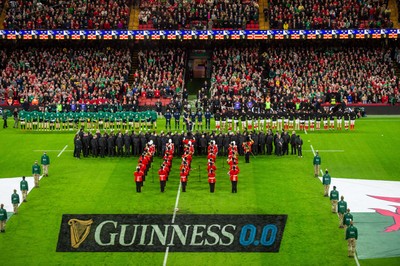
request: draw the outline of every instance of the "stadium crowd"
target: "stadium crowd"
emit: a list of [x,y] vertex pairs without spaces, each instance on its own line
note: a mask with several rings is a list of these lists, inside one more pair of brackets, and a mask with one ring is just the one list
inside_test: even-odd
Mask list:
[[195,29],[202,30],[220,28],[245,29],[248,23],[258,24],[259,12],[258,0],[237,0],[233,1],[219,0],[194,0],[190,1],[182,0],[152,0],[150,1],[141,1],[140,6],[139,23],[142,25],[147,25],[151,28],[156,29]]
[[160,98],[161,96],[172,97],[182,91],[184,83],[184,75],[186,59],[186,50],[179,48],[168,48],[157,47],[150,49],[143,49],[138,52],[138,62],[139,64],[138,69],[134,74],[134,80],[130,91],[128,92],[128,96],[138,94],[143,97],[152,98]]
[[391,10],[387,6],[389,0],[373,0],[365,1],[351,0],[347,1],[315,0],[300,0],[294,1],[274,0],[270,0],[269,16],[271,29],[342,29],[361,28],[390,28],[394,26],[390,19]]
[[130,101],[124,97],[129,88],[128,79],[131,69],[131,55],[129,49],[121,47],[115,49],[110,47],[100,48],[77,47],[71,48],[51,47],[53,48],[43,47],[39,48],[29,47],[30,48],[0,49],[1,58],[0,65],[0,99],[11,105],[15,102],[22,103],[28,100],[31,105],[66,104],[76,103],[97,104],[110,104],[119,102]]
[[[213,113],[226,109],[241,110],[243,106],[264,108],[267,103],[275,110],[293,106],[297,103],[316,105],[326,103],[336,104],[344,101],[348,104],[355,103],[395,103],[400,100],[399,87],[399,80],[395,75],[393,64],[398,60],[398,49],[369,46],[357,47],[332,46],[321,48],[314,46],[290,47],[278,47],[272,46],[264,48],[254,46],[243,48],[227,47],[214,49],[212,56],[211,82],[199,91],[195,108],[209,109]],[[128,78],[132,73],[130,48],[89,48],[31,47],[29,48],[4,48],[0,50],[0,105],[10,105],[28,103],[34,105],[55,107],[59,105],[116,106],[116,111],[138,111],[140,99],[169,97],[172,101],[167,107],[172,113],[177,106],[181,113],[183,107],[188,105],[187,98],[188,94],[184,84],[186,57],[186,50],[182,48],[156,47],[151,49],[143,49],[138,51],[138,67],[134,73],[132,85],[128,83]],[[161,115],[161,103],[157,102],[157,112]],[[63,111],[70,111],[67,107],[61,107]],[[95,108],[86,111],[95,111],[101,109]]]
[[4,28],[17,30],[54,29],[102,29],[106,30],[111,29],[128,29],[130,10],[130,1],[122,0],[102,0],[98,1],[92,0],[79,0],[67,1],[45,0],[39,1],[33,0],[21,1],[11,0],[9,5],[4,22]]
[[213,66],[210,91],[212,99],[222,102],[229,102],[233,105],[233,97],[236,96],[241,95],[246,97],[252,95],[262,98],[261,90],[262,82],[262,63],[260,60],[259,49],[255,47],[251,48],[216,48],[214,51],[212,56]]
[[215,49],[213,56],[213,72],[211,82],[212,107],[217,106],[224,108],[238,109],[248,103],[252,106],[257,103],[264,105],[267,101],[276,108],[288,107],[298,102],[302,103],[319,104],[327,102],[334,104],[344,101],[348,104],[353,103],[395,103],[400,99],[399,88],[399,80],[395,75],[393,66],[392,49],[372,47],[330,47],[320,48],[313,46],[309,47],[269,47],[265,49],[253,48],[227,48]]
[[299,48],[279,48],[266,50],[263,54],[268,79],[267,88],[271,91],[272,101],[278,102],[284,97],[297,98],[303,101],[313,102],[317,101],[326,102],[340,102],[344,99],[348,103],[388,103],[389,97],[398,98],[399,79],[395,76],[391,55],[392,49],[372,47],[345,47],[331,47],[319,48],[315,47]]

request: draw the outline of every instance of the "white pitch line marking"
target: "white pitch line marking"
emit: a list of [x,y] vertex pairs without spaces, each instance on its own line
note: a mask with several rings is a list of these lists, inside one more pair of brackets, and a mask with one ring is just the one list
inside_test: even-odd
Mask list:
[[[62,150],[33,150],[33,152],[59,152]],[[63,150],[66,151],[72,151],[74,150],[70,150],[66,149],[68,150]]]
[[310,144],[311,149],[314,156],[315,156],[315,151],[312,145]]
[[176,217],[176,213],[178,209],[178,205],[181,191],[181,182],[179,182],[178,192],[177,195],[175,204],[173,216],[172,221],[173,224],[174,222]]
[[[176,200],[175,204],[174,209],[173,215],[171,223],[175,223],[176,213],[178,209],[178,205],[180,196],[181,188],[181,182],[179,182],[179,185]],[[167,247],[165,253],[164,257],[163,266],[166,266],[167,264],[168,255],[169,251],[169,247]]]
[[360,264],[358,260],[357,254],[355,254],[354,258],[357,265],[358,266],[360,266]]
[[386,119],[388,120],[380,119],[382,120],[378,119],[372,119],[370,120],[364,120],[361,122],[399,122],[400,120],[398,119]]
[[[339,152],[344,152],[344,150],[319,150],[319,152],[324,152],[329,153],[330,152],[334,153],[338,152],[341,153]],[[314,154],[314,151],[310,150],[303,150],[306,152],[313,152]]]
[[64,150],[61,150],[57,157],[60,157],[63,152],[65,151],[68,146],[67,144],[63,149]]

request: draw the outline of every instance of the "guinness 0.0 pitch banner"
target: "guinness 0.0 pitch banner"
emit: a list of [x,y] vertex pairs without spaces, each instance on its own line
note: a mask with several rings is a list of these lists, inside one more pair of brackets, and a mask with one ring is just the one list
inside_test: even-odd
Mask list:
[[63,215],[61,225],[57,247],[57,251],[67,252],[164,252],[167,246],[170,251],[181,252],[278,252],[284,231],[287,215],[177,215],[174,223],[171,223],[171,215]]

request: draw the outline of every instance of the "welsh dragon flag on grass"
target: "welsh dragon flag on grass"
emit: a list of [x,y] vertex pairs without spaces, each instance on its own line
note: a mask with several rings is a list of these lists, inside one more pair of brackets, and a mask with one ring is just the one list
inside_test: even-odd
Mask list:
[[332,178],[331,188],[335,185],[341,196],[344,196],[350,210],[354,217],[354,224],[358,229],[357,254],[360,259],[395,257],[400,257],[400,182],[392,181],[354,179]]

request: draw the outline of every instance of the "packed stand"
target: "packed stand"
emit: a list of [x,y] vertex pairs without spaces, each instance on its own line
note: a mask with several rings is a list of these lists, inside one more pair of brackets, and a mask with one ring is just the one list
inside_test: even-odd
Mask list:
[[341,29],[364,28],[392,28],[393,24],[390,20],[390,10],[388,7],[388,0],[371,0],[365,1],[351,0],[347,1],[313,0],[298,0],[294,1],[270,0],[269,16],[271,29]]
[[228,104],[228,107],[233,106],[234,102],[239,98],[241,99],[242,103],[251,97],[255,97],[262,98],[261,86],[262,82],[262,62],[260,61],[259,50],[256,46],[252,48],[218,48],[213,51],[212,60],[213,61],[211,82],[210,91],[211,99],[213,99],[211,103],[207,103],[206,97],[207,93],[206,92],[202,93],[198,96],[199,100],[203,106],[209,104],[211,105],[211,108],[214,113],[218,110],[223,111]]
[[104,48],[63,48],[59,47],[45,48],[28,47],[21,49],[4,49],[0,50],[2,61],[0,61],[0,104],[16,105],[28,103],[32,105],[47,106],[53,104],[69,104],[73,103],[80,104],[121,104],[135,99],[123,97],[129,88],[128,78],[131,68],[131,57],[129,49],[120,47],[116,49],[108,47]]
[[73,30],[84,29],[102,29],[106,30],[113,29],[128,29],[130,10],[130,1],[122,0],[102,0],[98,1],[92,0],[78,0],[68,1],[46,0],[43,1],[29,0],[27,1],[10,1],[6,16],[4,22],[4,28],[18,30],[53,29],[69,29]]
[[175,49],[169,48],[155,47],[151,49],[144,49],[139,51],[138,56],[139,65],[138,69],[134,74],[134,80],[131,89],[128,93],[128,96],[139,95],[143,98],[173,97],[177,94],[181,93],[184,82],[184,74],[186,59],[186,51],[180,48]]
[[267,100],[275,109],[293,106],[297,103],[312,105],[327,103],[337,103],[344,102],[348,104],[359,103],[395,104],[400,98],[399,89],[399,79],[394,75],[393,62],[391,55],[391,49],[364,47],[330,47],[326,48],[306,47],[271,47],[259,52],[259,48],[218,48],[213,51],[213,67],[210,91],[211,99],[207,97],[207,93],[202,88],[198,100],[199,106],[205,108],[210,107],[217,118],[225,116],[217,126],[232,128],[232,121],[244,121],[252,120],[253,112],[264,109]]
[[233,1],[219,0],[193,0],[189,1],[183,0],[153,0],[151,1],[141,1],[140,6],[139,23],[141,29],[195,29],[199,30],[216,29],[221,28],[226,29],[230,28],[235,29],[244,29],[249,28],[258,29],[259,7],[257,0],[237,0]]
[[394,75],[393,64],[391,57],[391,49],[371,47],[332,47],[322,48],[312,47],[290,48],[274,47],[266,50],[262,55],[265,64],[264,75],[267,80],[266,87],[270,94],[272,102],[278,103],[282,101],[317,103],[338,103],[344,101],[348,103],[389,103],[389,100],[398,98],[399,79]]

